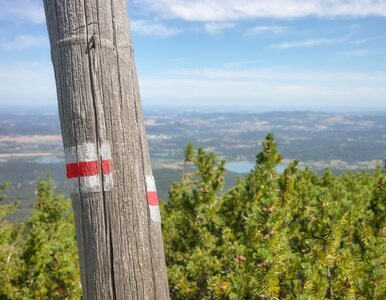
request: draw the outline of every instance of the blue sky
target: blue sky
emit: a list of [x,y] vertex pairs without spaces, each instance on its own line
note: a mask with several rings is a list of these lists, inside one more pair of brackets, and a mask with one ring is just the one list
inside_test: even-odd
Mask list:
[[[145,106],[197,106],[284,109],[316,109],[333,108],[347,110],[386,110],[386,0],[159,0],[129,0],[128,4],[138,73],[141,89],[142,101]],[[56,96],[43,8],[41,0],[0,0],[0,105],[56,105]]]

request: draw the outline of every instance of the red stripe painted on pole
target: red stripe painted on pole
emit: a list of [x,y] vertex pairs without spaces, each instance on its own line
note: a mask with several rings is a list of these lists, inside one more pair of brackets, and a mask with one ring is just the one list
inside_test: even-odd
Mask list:
[[86,177],[98,175],[98,165],[97,161],[92,161],[88,162],[84,162],[72,163],[66,165],[67,173],[67,178],[69,179],[79,177]]
[[102,173],[105,175],[112,173],[113,169],[113,164],[111,159],[107,160],[102,160],[101,165]]
[[71,163],[66,165],[67,177],[69,179],[75,178],[79,177],[79,174],[78,163]]
[[97,161],[94,161],[90,162],[79,162],[79,173],[80,177],[85,177],[98,175],[98,165]]
[[151,206],[157,206],[159,205],[157,192],[153,191],[149,191],[147,194],[148,200],[148,205]]

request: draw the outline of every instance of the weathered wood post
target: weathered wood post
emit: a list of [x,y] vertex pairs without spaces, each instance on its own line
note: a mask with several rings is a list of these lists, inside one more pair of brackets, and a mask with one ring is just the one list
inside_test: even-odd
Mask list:
[[45,10],[56,82],[62,133],[66,160],[67,176],[71,183],[71,196],[74,210],[84,299],[168,299],[169,295],[163,247],[158,201],[149,158],[130,34],[125,0],[44,0]]

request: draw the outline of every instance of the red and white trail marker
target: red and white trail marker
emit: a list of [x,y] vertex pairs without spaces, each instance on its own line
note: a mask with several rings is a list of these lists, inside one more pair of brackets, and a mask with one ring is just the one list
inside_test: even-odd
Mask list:
[[153,176],[146,176],[146,181],[147,197],[150,215],[151,221],[156,222],[161,222],[161,218],[159,206],[158,197],[156,189],[155,181]]
[[91,143],[84,144],[65,149],[65,153],[67,176],[71,185],[71,193],[91,193],[100,192],[101,181],[99,174],[99,170],[102,170],[103,186],[105,191],[111,190],[113,187],[113,176],[112,178],[113,167],[111,157],[111,151],[110,146],[106,144],[102,144],[100,148],[100,161],[98,157],[96,145]]
[[111,149],[110,145],[106,144],[102,144],[100,148],[101,164],[101,168],[103,175],[103,185],[104,191],[108,191],[112,189],[114,187],[113,174],[113,165],[112,160]]

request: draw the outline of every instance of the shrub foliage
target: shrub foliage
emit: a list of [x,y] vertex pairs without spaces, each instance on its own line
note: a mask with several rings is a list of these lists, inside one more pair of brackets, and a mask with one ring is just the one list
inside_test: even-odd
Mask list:
[[336,176],[327,170],[321,176],[308,169],[298,169],[298,162],[294,161],[280,174],[275,170],[282,159],[272,133],[263,141],[263,151],[257,155],[254,169],[244,178],[240,178],[235,186],[222,194],[225,172],[224,161],[219,161],[214,153],[206,153],[202,148],[192,151],[191,144],[185,153],[189,154],[184,161],[191,164],[182,180],[171,187],[169,202],[163,203],[163,232],[172,298],[179,299],[386,299],[386,274],[385,270],[386,252],[386,174],[384,169],[378,168],[373,174],[363,173],[347,173]]

